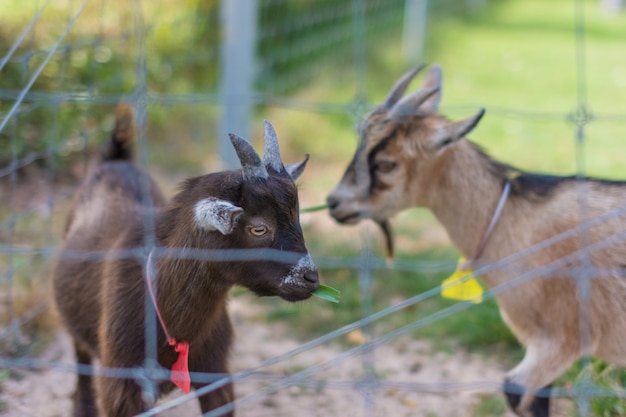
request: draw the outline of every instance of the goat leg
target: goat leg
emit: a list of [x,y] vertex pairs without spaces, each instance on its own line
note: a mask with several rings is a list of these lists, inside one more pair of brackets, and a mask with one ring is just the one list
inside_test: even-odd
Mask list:
[[135,380],[109,377],[99,377],[96,384],[99,409],[102,414],[108,417],[123,417],[134,416],[147,409],[143,402],[141,388]]
[[[227,363],[228,363],[228,350],[224,349],[211,349],[210,344],[204,347],[200,346],[195,350],[206,353],[200,356],[196,355],[190,358],[190,368],[195,372],[201,372],[205,374],[211,374],[225,376],[229,374]],[[235,400],[233,385],[230,381],[222,386],[198,398],[199,403],[203,414],[230,403]],[[214,337],[229,342],[228,347],[232,336],[232,329],[231,324],[224,309],[222,312],[224,319],[220,321]],[[206,382],[194,382],[192,378],[192,386],[196,390],[211,384]],[[233,417],[235,414],[234,410],[227,413],[219,414],[227,417]]]
[[[229,383],[209,393],[198,398],[199,403],[203,414],[235,401],[234,392],[232,383]],[[219,414],[226,417],[234,417],[235,413],[234,410],[227,413]],[[195,389],[199,389],[200,385],[194,385]]]
[[[94,397],[93,379],[91,375],[82,373],[78,370],[78,376],[76,390],[73,396],[74,404],[74,417],[94,417],[98,415]],[[88,366],[92,365],[92,357],[89,352],[82,348],[79,343],[75,341],[74,345],[76,356],[78,366]]]

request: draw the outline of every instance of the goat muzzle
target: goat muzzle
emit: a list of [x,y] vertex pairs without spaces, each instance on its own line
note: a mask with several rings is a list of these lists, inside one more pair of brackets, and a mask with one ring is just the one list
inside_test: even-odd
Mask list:
[[299,301],[309,298],[314,291],[319,287],[319,273],[310,255],[306,253],[290,270],[287,276],[283,279],[279,295],[284,299],[290,301]]

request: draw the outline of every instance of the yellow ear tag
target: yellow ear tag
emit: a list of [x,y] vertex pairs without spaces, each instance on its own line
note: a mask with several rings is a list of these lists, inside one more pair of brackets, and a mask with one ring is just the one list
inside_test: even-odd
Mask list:
[[481,284],[472,276],[473,272],[471,267],[467,266],[463,269],[463,265],[466,261],[465,257],[461,257],[458,262],[456,271],[448,278],[443,281],[441,285],[441,293],[442,297],[447,298],[466,301],[470,301],[476,303],[481,303],[483,291]]

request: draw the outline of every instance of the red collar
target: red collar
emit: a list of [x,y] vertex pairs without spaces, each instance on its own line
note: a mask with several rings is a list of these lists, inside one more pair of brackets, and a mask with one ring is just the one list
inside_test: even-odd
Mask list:
[[146,263],[146,279],[148,290],[157,316],[170,346],[173,346],[178,355],[176,362],[172,365],[171,369],[170,380],[185,393],[190,393],[190,378],[188,366],[189,342],[177,342],[169,333],[159,310],[153,285],[153,278],[152,278],[154,266],[152,258],[153,250],[151,250]]

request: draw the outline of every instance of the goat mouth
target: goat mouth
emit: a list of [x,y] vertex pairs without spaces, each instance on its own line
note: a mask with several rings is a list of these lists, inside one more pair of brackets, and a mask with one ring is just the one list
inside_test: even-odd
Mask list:
[[285,300],[285,301],[292,302],[304,301],[312,296],[312,292],[297,295],[290,293],[281,295],[281,298]]
[[338,217],[334,214],[333,216],[337,222],[344,224],[355,224],[359,222],[362,218],[362,214],[360,212],[356,212],[342,217]]
[[287,301],[292,302],[302,301],[307,299],[311,297],[318,285],[296,286],[291,285],[287,286],[284,286],[281,291],[277,294],[283,299]]

